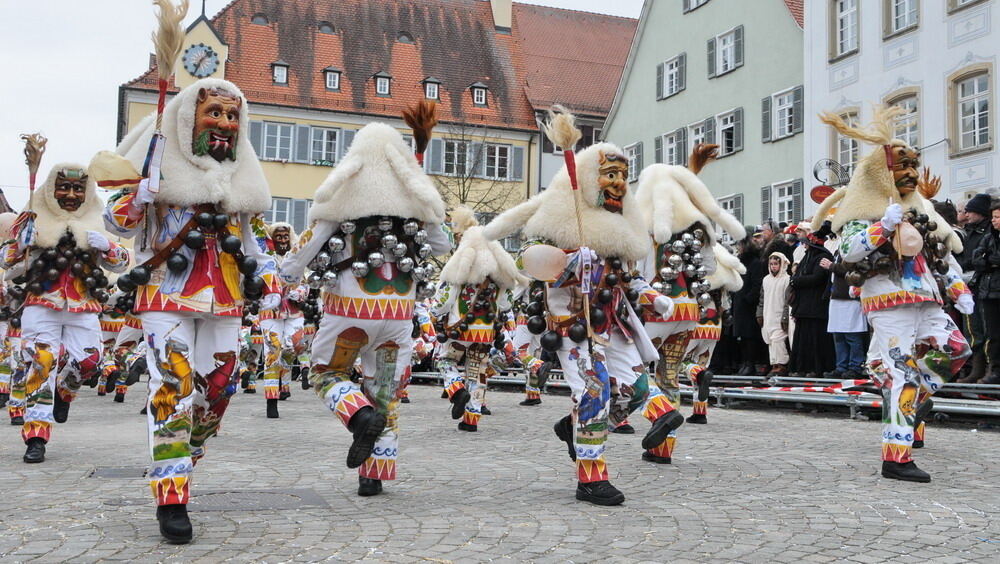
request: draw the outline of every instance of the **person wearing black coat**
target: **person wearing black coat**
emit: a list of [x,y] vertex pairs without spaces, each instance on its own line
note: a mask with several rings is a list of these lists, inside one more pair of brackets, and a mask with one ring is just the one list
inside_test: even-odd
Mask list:
[[824,372],[832,370],[835,365],[835,356],[832,336],[827,331],[827,323],[829,310],[831,275],[829,270],[821,266],[820,262],[824,259],[833,262],[833,255],[822,245],[825,240],[811,233],[804,242],[807,246],[806,253],[790,279],[792,315],[796,321],[790,361],[790,370],[810,378],[820,377]]
[[761,250],[765,243],[763,234],[758,230],[743,240],[739,257],[747,272],[742,276],[744,284],[742,289],[733,295],[734,333],[740,344],[741,367],[738,373],[740,375],[767,374],[767,348],[762,338],[760,328],[755,317],[763,280],[767,272],[766,262],[761,256]]
[[979,310],[983,312],[988,339],[986,343],[986,358],[991,371],[978,383],[989,384],[1000,384],[1000,203],[993,205],[991,209],[991,229],[982,237],[972,253],[971,265],[975,271],[973,289]]
[[[963,270],[963,278],[975,296],[977,290],[972,261],[974,252],[990,232],[990,197],[986,194],[978,194],[966,203],[964,214],[966,221],[963,231],[965,235],[963,243],[964,251],[954,256]],[[957,380],[960,383],[975,383],[987,376],[987,365],[985,348],[988,337],[983,313],[979,307],[971,315],[963,316],[961,322],[962,330],[972,350],[972,356],[963,369],[965,375]]]

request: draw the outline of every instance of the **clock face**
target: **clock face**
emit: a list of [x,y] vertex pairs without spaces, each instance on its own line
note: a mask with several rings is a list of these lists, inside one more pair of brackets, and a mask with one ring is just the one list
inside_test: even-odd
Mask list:
[[183,54],[182,61],[186,70],[192,75],[198,78],[203,78],[212,75],[218,67],[219,63],[219,56],[212,48],[200,43],[199,44],[190,46]]

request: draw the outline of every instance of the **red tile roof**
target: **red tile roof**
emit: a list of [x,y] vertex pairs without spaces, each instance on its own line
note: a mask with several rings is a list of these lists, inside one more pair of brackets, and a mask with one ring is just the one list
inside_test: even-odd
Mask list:
[[797,24],[800,28],[804,28],[804,0],[784,0],[786,6]]
[[[250,102],[372,115],[398,117],[402,108],[424,98],[422,79],[433,77],[441,81],[439,117],[443,121],[519,129],[537,130],[533,110],[558,102],[582,112],[603,116],[610,108],[618,78],[625,63],[636,20],[576,11],[514,4],[511,35],[495,32],[490,2],[475,0],[234,0],[209,22],[230,48],[225,78],[240,86]],[[376,96],[372,76],[381,71],[392,74],[391,98]],[[488,107],[474,107],[469,86],[479,81],[489,87]],[[270,64],[279,60],[289,63],[288,85],[273,85]],[[340,92],[326,91],[323,70],[332,66],[342,71]],[[124,87],[154,89],[155,73],[149,71]],[[258,12],[269,17],[269,25],[254,25],[250,20]],[[318,32],[319,22],[330,22],[336,30],[332,35]],[[401,32],[413,38],[413,44],[396,41]]]

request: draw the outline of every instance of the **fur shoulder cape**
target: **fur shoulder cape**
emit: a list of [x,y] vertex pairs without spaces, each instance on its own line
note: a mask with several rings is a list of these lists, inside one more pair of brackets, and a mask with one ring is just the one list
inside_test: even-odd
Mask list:
[[[161,169],[160,191],[156,196],[155,202],[178,206],[188,206],[208,203],[217,205],[226,212],[260,213],[270,208],[271,203],[269,186],[250,140],[249,110],[246,98],[233,83],[219,79],[202,79],[183,89],[169,101],[164,112],[162,130],[166,142]],[[217,161],[209,155],[195,156],[192,151],[196,109],[198,94],[201,89],[217,89],[234,94],[242,100],[235,160]],[[119,144],[117,151],[141,171],[155,126],[154,116],[149,116],[135,127]]]
[[309,215],[309,221],[322,220],[337,222],[376,215],[383,215],[417,219],[429,223],[442,223],[445,218],[445,205],[431,179],[425,174],[398,131],[387,124],[375,122],[367,125],[357,133],[347,153],[317,190]]
[[482,226],[468,227],[463,236],[458,248],[441,271],[440,279],[445,282],[457,285],[478,284],[490,278],[503,289],[511,290],[520,285],[527,285],[528,280],[520,274],[511,255],[505,251],[497,241],[490,241],[484,238]]
[[29,209],[35,214],[34,225],[36,233],[35,246],[45,248],[55,247],[66,230],[72,233],[79,248],[90,248],[86,231],[95,231],[107,235],[104,227],[103,216],[104,206],[97,194],[95,177],[87,176],[85,201],[77,211],[69,212],[59,207],[54,195],[56,178],[59,171],[74,170],[87,174],[87,167],[74,163],[61,163],[53,166],[44,183],[33,192],[30,199]]
[[733,292],[737,292],[743,288],[743,281],[742,277],[746,272],[746,267],[739,259],[720,244],[717,243],[712,246],[716,261],[716,268],[714,272],[707,277],[707,281],[713,290],[724,289]]
[[737,241],[746,237],[745,228],[736,218],[721,208],[707,186],[692,172],[685,167],[665,164],[654,164],[645,168],[640,175],[636,198],[646,225],[657,243],[666,243],[676,234],[696,223],[701,223],[706,229],[712,242],[716,239],[713,222],[725,230]]

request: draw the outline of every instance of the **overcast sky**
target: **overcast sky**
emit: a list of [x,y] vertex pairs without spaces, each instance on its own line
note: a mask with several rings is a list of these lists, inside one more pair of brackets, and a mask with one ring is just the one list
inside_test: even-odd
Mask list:
[[[138,76],[147,66],[152,46],[150,35],[155,25],[151,0],[0,0],[0,77],[0,184],[12,206],[19,210],[27,200],[27,173],[19,134],[40,131],[50,139],[39,173],[42,177],[54,163],[70,161],[86,164],[98,150],[114,148],[118,86]],[[638,17],[643,0],[528,0],[527,3]],[[229,0],[207,0],[206,11],[210,17],[227,4]],[[201,0],[192,0],[188,23],[200,14]]]

